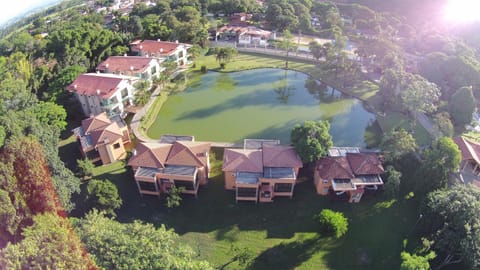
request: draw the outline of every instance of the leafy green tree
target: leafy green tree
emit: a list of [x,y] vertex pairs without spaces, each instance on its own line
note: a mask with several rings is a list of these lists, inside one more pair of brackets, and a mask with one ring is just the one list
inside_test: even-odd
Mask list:
[[451,120],[450,119],[450,114],[447,112],[441,112],[434,115],[433,119],[435,123],[442,135],[448,137],[452,137],[454,133],[454,128]]
[[320,158],[328,153],[328,149],[332,147],[333,144],[331,134],[330,136],[329,131],[330,125],[328,121],[305,121],[302,125],[298,124],[292,129],[291,134],[291,141],[297,152],[304,163],[310,163],[314,162]]
[[33,219],[33,225],[25,228],[22,234],[24,239],[18,243],[14,244],[8,244],[4,249],[0,250],[0,264],[3,269],[96,269],[95,265],[84,251],[83,246],[79,239],[72,230],[68,220],[51,213],[36,215]]
[[79,159],[77,160],[77,164],[78,172],[79,176],[83,177],[83,179],[89,178],[89,177],[93,176],[93,171],[94,173],[95,166],[91,160],[87,158],[83,159]]
[[313,56],[316,60],[319,60],[320,58],[325,56],[324,53],[325,55],[324,47],[315,40],[309,43],[309,49]]
[[205,261],[201,261],[197,259],[198,255],[194,253],[192,249],[178,241],[178,235],[173,232],[173,230],[168,230],[162,225],[156,228],[151,224],[146,224],[136,220],[132,223],[120,223],[112,219],[105,217],[105,215],[94,210],[84,218],[75,222],[75,228],[88,251],[100,267],[107,269],[182,269],[203,270],[214,269]]
[[283,31],[282,35],[282,39],[279,44],[279,47],[284,50],[286,51],[285,56],[285,66],[288,70],[289,53],[294,47],[293,34],[292,36],[291,32],[287,29]]
[[436,255],[435,254],[434,252],[430,252],[430,253],[424,256],[415,254],[411,254],[407,252],[403,251],[405,252],[401,252],[402,264],[401,262],[400,270],[430,270],[431,268],[429,262],[430,260],[434,259]]
[[407,87],[404,91],[401,96],[402,102],[404,107],[410,111],[413,115],[413,125],[415,126],[417,118],[417,113],[430,113],[435,111],[437,107],[440,95],[440,91],[436,85],[428,81],[422,77],[418,75],[410,75],[408,80]]
[[476,103],[474,95],[473,97],[472,87],[462,87],[455,92],[451,97],[449,104],[449,111],[454,121],[455,125],[459,126],[463,126],[470,123],[472,119],[472,116],[476,108]]
[[334,236],[335,238],[339,238],[343,236],[348,230],[348,219],[344,217],[343,213],[333,211],[329,209],[323,209],[319,214],[315,216],[316,219],[319,223],[322,232],[326,233],[326,234]]
[[413,152],[417,149],[417,145],[412,135],[402,128],[398,130],[393,130],[386,134],[382,140],[380,147],[384,153],[386,161],[393,161],[397,160],[406,154]]
[[149,90],[149,82],[145,80],[143,80],[138,82],[134,84],[135,90],[135,101],[134,99],[135,104],[139,106],[143,106],[147,104],[150,99],[151,95],[151,93]]
[[122,200],[119,196],[117,187],[109,180],[98,180],[94,179],[89,181],[86,190],[86,198],[89,203],[91,207],[102,211],[111,216],[115,216],[115,210],[121,207],[122,203]]
[[67,114],[63,107],[52,102],[39,102],[35,109],[35,114],[38,120],[43,124],[48,124],[46,125],[57,127],[58,129],[63,131],[66,128],[67,124],[66,120]]
[[472,270],[480,268],[480,262],[479,258],[480,250],[480,219],[478,214],[480,210],[480,190],[470,185],[465,185],[456,185],[448,189],[439,190],[429,193],[421,209],[424,216],[422,225],[424,233],[433,243],[432,248],[438,256],[438,264],[434,268],[439,269],[445,266],[462,263]]
[[293,29],[297,27],[299,20],[295,13],[295,9],[292,4],[291,4],[286,0],[273,0],[268,2],[268,5],[265,12],[265,20],[269,23],[272,28],[279,31],[283,31],[290,28]]
[[165,199],[166,199],[166,205],[168,208],[172,208],[180,206],[182,199],[181,195],[182,193],[185,189],[184,187],[180,187],[172,186],[171,190],[168,192]]
[[386,169],[385,173],[386,177],[386,181],[384,185],[384,189],[387,196],[392,198],[396,198],[399,196],[400,192],[401,176],[402,176],[401,172],[397,171],[393,166],[387,166]]
[[239,266],[240,266],[247,269],[251,264],[253,259],[255,256],[254,252],[250,249],[246,247],[240,247],[236,245],[232,245],[230,249],[231,254],[233,254],[233,255],[229,261],[217,268],[221,270],[224,269],[229,265],[235,262],[238,262]]
[[449,177],[449,173],[455,172],[458,170],[461,160],[461,153],[458,147],[450,137],[442,137],[432,143],[431,147],[427,149],[423,152],[424,161],[420,172],[421,176],[416,183],[416,190],[420,193],[425,194],[437,189],[446,188]]
[[230,47],[218,47],[215,49],[216,59],[222,66],[223,63],[223,66],[227,63],[231,61],[232,58],[238,54],[238,53],[237,49]]

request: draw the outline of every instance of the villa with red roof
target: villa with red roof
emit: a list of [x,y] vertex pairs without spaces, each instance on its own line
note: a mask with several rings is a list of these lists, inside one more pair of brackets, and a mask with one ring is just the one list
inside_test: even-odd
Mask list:
[[377,190],[379,186],[384,184],[380,175],[384,173],[384,169],[377,155],[373,153],[363,153],[354,148],[344,149],[332,149],[329,156],[319,159],[316,163],[314,171],[314,182],[317,193],[323,195],[346,196],[349,202],[359,203],[366,190]]
[[131,141],[127,125],[125,123],[122,118],[117,115],[111,118],[108,117],[106,113],[102,113],[96,116],[92,116],[86,119],[82,120],[81,125],[73,130],[73,131],[77,138],[82,156],[89,159],[93,162],[101,161],[102,164],[107,164],[126,158],[126,154],[125,145],[129,144]]
[[193,136],[185,140],[175,140],[170,143],[161,140],[159,143],[147,143],[143,142],[138,144],[133,156],[129,160],[128,165],[132,167],[134,172],[134,177],[140,194],[155,195],[159,196],[160,194],[169,192],[172,186],[184,188],[183,193],[197,196],[199,185],[206,185],[208,181],[210,164],[209,157],[210,143],[193,141]]
[[140,79],[147,80],[151,81],[153,78],[158,77],[161,72],[164,68],[159,63],[164,62],[158,59],[149,57],[133,56],[110,56],[96,67],[96,70],[102,73],[106,73],[131,76],[136,77]]
[[480,144],[469,140],[463,137],[459,136],[452,139],[458,146],[462,156],[462,160],[460,166],[460,171],[468,171],[475,175],[480,175]]
[[188,55],[187,51],[191,46],[191,45],[183,43],[163,41],[157,40],[137,40],[130,43],[131,49],[132,52],[140,56],[144,56],[158,58],[163,58],[167,61],[175,61],[178,67],[183,67],[187,64],[188,60]]
[[97,115],[105,111],[109,115],[124,115],[125,109],[129,106],[134,104],[135,87],[132,85],[140,79],[136,77],[110,74],[86,73],[78,76],[71,84],[67,86],[67,90],[75,95],[82,107],[83,112],[86,116],[91,115]]
[[235,191],[235,197],[237,201],[272,202],[272,199],[277,196],[292,197],[299,169],[303,166],[301,161],[294,148],[289,146],[284,146],[269,142],[259,144],[259,148],[252,148],[244,147],[243,149],[227,148],[224,151],[223,165],[222,169],[225,176],[225,189]]

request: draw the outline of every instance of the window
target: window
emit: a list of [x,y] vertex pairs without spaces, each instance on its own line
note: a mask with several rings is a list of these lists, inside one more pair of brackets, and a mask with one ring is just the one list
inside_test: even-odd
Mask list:
[[121,95],[122,99],[128,96],[128,90],[129,89],[125,88],[121,91]]
[[291,192],[292,190],[292,184],[288,183],[276,183],[274,186],[274,192]]
[[243,188],[237,188],[237,197],[254,197],[254,199],[257,195],[256,196],[257,189],[255,188],[245,188],[241,187]]
[[156,191],[156,187],[155,183],[142,181],[138,181],[139,186],[142,191],[151,191],[155,192]]
[[323,179],[323,183],[326,184],[328,184],[328,179]]
[[183,56],[183,51],[180,51],[178,54],[178,58],[182,58]]
[[175,185],[177,188],[182,187],[183,187],[187,190],[195,190],[194,182],[192,181],[178,180],[174,180]]
[[156,74],[156,66],[153,66],[151,69],[151,74],[154,75]]
[[113,146],[114,149],[119,149],[120,147],[120,143],[115,143]]

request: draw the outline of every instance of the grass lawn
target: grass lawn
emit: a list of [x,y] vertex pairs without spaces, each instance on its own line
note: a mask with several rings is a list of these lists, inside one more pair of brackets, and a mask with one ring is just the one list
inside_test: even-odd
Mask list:
[[[123,206],[118,212],[118,220],[122,222],[130,222],[136,218],[157,225],[163,224],[179,233],[181,240],[192,246],[202,259],[206,259],[214,266],[219,266],[228,262],[232,257],[231,246],[247,247],[253,251],[256,257],[249,269],[374,269],[397,269],[400,263],[399,255],[402,247],[402,240],[409,235],[415,224],[418,206],[415,200],[384,201],[381,196],[366,198],[359,204],[349,204],[345,202],[331,202],[328,198],[319,196],[315,192],[311,181],[296,185],[294,199],[275,198],[275,202],[269,204],[235,203],[234,194],[224,190],[223,175],[220,170],[220,161],[214,161],[212,175],[209,185],[201,187],[198,198],[185,196],[181,206],[173,209],[166,208],[162,200],[154,196],[140,196],[133,180],[133,175],[129,168],[124,168],[124,161],[96,168],[94,179],[109,179],[115,183],[123,200]],[[339,240],[323,236],[317,233],[318,228],[312,217],[326,207],[343,213],[349,220],[349,232]],[[235,262],[224,269],[245,269]],[[216,151],[217,160],[221,160],[221,152]],[[81,211],[74,211],[75,215],[82,216]],[[80,210],[82,202],[76,202]]]
[[[387,112],[385,117],[377,116],[377,120],[381,128],[384,132],[388,132],[395,128],[402,128],[406,130],[411,130],[411,119],[401,113],[397,112]],[[415,127],[414,136],[418,145],[420,146],[425,145],[429,145],[433,139],[428,132],[421,124],[417,123]]]

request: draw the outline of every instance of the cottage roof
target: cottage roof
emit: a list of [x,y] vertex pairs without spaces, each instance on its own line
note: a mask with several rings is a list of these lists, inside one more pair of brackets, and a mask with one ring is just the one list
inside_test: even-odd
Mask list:
[[92,96],[97,95],[103,98],[109,98],[114,95],[119,88],[118,88],[123,81],[127,80],[134,81],[138,80],[138,78],[132,77],[109,74],[86,73],[78,76],[71,84],[67,86],[67,90],[71,92],[75,92],[79,94]]
[[480,144],[477,143],[469,140],[463,137],[460,136],[458,137],[453,138],[453,140],[457,145],[458,146],[462,156],[462,160],[473,160],[477,163],[480,164]]
[[95,147],[96,146],[103,143],[112,143],[123,137],[123,134],[120,128],[116,122],[114,122],[104,128],[98,129],[92,131],[88,134],[86,134],[91,136],[92,143]]
[[230,149],[226,148],[224,152],[223,166],[222,169],[224,171],[228,171],[232,172],[239,171],[244,172],[259,173],[263,173],[262,154],[262,150],[242,149]]
[[290,146],[284,146],[278,145],[274,146],[266,144],[264,144],[262,148],[263,152],[263,166],[266,167],[283,168],[281,167],[288,168],[298,168],[303,167],[302,161],[297,154],[294,148]]
[[135,155],[129,160],[128,165],[135,167],[164,168],[168,166],[165,165],[189,166],[198,167],[207,166],[208,152],[210,149],[210,143],[200,142],[191,142],[177,141],[172,144],[164,143],[147,143],[143,142],[138,144],[137,146]]
[[153,61],[157,61],[153,58],[148,57],[132,56],[111,56],[99,64],[96,69],[101,71],[116,72],[120,72],[124,73],[129,72],[142,72],[146,71]]
[[167,158],[167,164],[175,165],[194,166],[199,167],[207,165],[208,155],[210,148],[210,143],[201,142],[183,141],[175,141],[173,144],[171,149]]
[[106,127],[112,123],[105,112],[104,112],[94,116],[90,116],[90,117],[83,120],[82,119],[81,126],[82,126],[85,133],[88,133],[94,130],[101,129]]
[[179,46],[184,44],[173,42],[161,41],[149,40],[145,40],[143,41],[137,40],[129,44],[133,47],[131,47],[132,51],[139,52],[145,52],[149,54],[155,54],[172,55],[176,51]]
[[357,175],[371,175],[380,174],[384,173],[384,169],[377,155],[373,153],[346,153],[346,157],[354,174]]
[[322,179],[350,179],[354,177],[353,172],[346,157],[340,156],[334,157],[326,157],[320,158],[317,162],[315,167],[319,174]]

